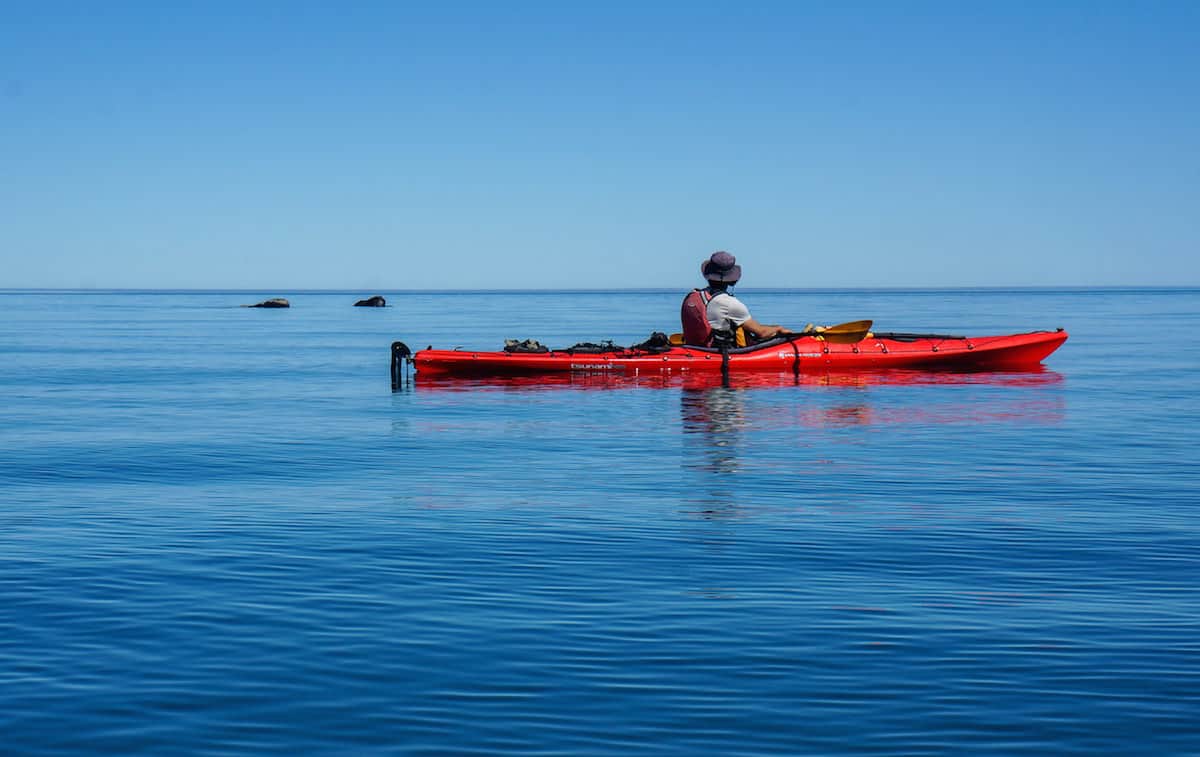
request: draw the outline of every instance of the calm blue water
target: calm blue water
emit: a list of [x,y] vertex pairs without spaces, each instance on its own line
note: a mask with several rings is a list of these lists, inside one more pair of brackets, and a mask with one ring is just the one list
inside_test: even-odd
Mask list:
[[[389,293],[389,309],[351,308],[361,293],[0,293],[0,736],[5,754],[980,754],[1200,754],[1200,391],[1200,290],[743,292],[757,318],[794,324],[874,318],[878,329],[987,334],[1066,326],[1073,336],[1040,373],[929,379],[810,380],[770,387],[438,385],[389,390],[389,342],[495,348],[508,336],[560,346],[609,338],[628,344],[674,326],[681,293]],[[236,308],[269,296],[289,296],[288,311]]]

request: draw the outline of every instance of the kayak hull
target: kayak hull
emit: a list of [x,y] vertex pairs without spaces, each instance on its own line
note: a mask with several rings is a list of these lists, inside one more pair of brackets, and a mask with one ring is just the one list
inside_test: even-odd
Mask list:
[[536,353],[425,349],[410,357],[418,376],[521,376],[559,374],[605,374],[638,375],[689,373],[817,373],[898,369],[930,371],[959,371],[1018,370],[1037,366],[1069,337],[1062,329],[1019,334],[973,337],[882,335],[851,344],[835,344],[812,337],[793,337],[753,348],[736,350],[726,356],[714,350],[680,345],[658,352],[629,349],[584,354],[567,350]]

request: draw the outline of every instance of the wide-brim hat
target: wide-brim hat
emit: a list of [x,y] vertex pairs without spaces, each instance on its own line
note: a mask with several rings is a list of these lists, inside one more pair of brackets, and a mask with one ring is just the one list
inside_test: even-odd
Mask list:
[[725,251],[719,251],[712,254],[709,259],[703,262],[701,266],[701,273],[707,281],[734,283],[741,279],[741,267],[736,262],[735,256]]

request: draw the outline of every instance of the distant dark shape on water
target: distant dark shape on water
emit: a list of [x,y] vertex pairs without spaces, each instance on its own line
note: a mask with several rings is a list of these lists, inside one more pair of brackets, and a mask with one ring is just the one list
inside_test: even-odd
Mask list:
[[366,299],[360,300],[354,303],[355,307],[386,307],[386,301],[384,297],[377,295]]
[[256,304],[250,305],[243,305],[243,307],[262,308],[289,308],[290,304],[288,300],[284,298],[272,298]]

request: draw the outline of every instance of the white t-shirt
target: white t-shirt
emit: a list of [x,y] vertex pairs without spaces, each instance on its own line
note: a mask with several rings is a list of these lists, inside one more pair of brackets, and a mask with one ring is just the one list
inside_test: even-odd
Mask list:
[[707,319],[711,328],[716,331],[728,329],[731,322],[733,328],[737,328],[751,318],[748,308],[739,300],[727,291],[715,295],[708,304],[706,310]]

